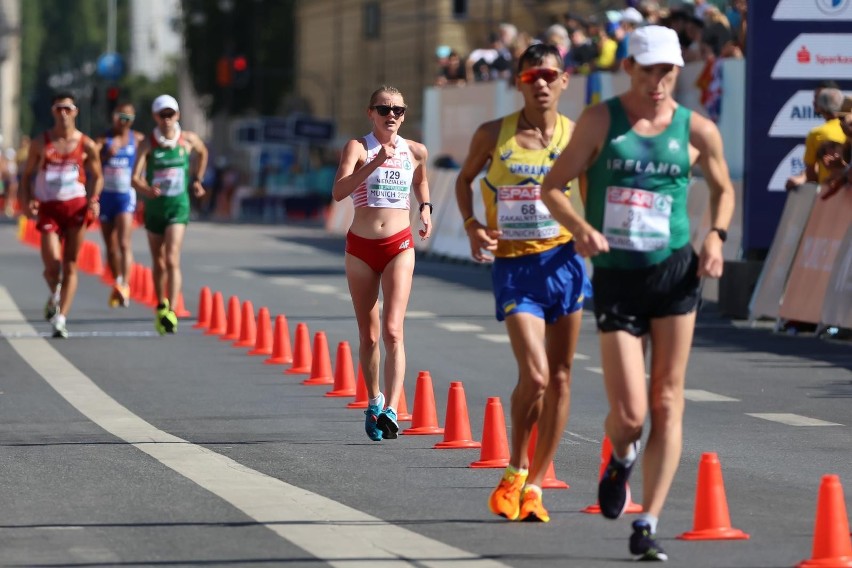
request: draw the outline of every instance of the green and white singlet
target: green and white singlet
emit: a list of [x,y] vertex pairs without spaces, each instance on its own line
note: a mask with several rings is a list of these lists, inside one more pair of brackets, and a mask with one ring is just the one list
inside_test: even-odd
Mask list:
[[190,152],[185,146],[181,135],[174,148],[167,148],[158,144],[152,135],[151,146],[146,165],[146,177],[148,184],[158,186],[162,192],[159,197],[145,200],[145,225],[147,230],[157,234],[163,234],[167,226],[173,224],[188,224],[190,210],[188,189]]
[[691,111],[681,106],[676,108],[669,126],[657,136],[641,136],[634,131],[618,97],[605,101],[610,115],[610,125],[602,151],[587,172],[588,192],[585,206],[587,221],[607,238],[611,252],[592,257],[594,267],[625,269],[634,269],[658,264],[689,242],[689,220],[687,212],[687,196],[690,174],[689,137]]

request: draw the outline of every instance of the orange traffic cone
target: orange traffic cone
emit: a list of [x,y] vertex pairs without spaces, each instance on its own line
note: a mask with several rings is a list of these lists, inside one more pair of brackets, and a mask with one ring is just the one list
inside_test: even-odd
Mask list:
[[326,335],[322,330],[315,333],[311,368],[309,378],[302,381],[303,385],[313,386],[324,385],[333,385],[334,383]]
[[363,409],[368,407],[368,402],[369,398],[365,380],[360,363],[360,361],[357,368],[357,378],[355,390],[355,400],[347,404],[347,408],[356,409]]
[[295,351],[292,364],[290,368],[284,371],[285,374],[308,374],[311,372],[312,360],[308,326],[305,323],[299,322],[296,328]]
[[353,374],[353,364],[350,347],[348,341],[341,341],[338,345],[335,367],[334,378],[334,385],[333,389],[325,393],[324,397],[350,397],[355,395],[355,382]]
[[398,406],[397,419],[398,422],[406,421],[407,422],[412,422],[412,416],[408,410],[405,392],[404,387],[401,392]]
[[444,433],[444,429],[439,427],[431,376],[428,371],[420,371],[417,378],[416,385],[412,426],[404,430],[401,434],[410,435],[435,435]]
[[141,265],[137,263],[133,263],[131,266],[130,282],[131,292],[131,299],[138,303],[142,303],[142,289],[144,285],[141,278],[142,269]]
[[196,324],[193,325],[193,328],[202,329],[209,327],[211,314],[212,302],[211,292],[209,287],[205,286],[201,290],[199,295],[198,310],[198,316]]
[[174,311],[177,317],[185,318],[191,316],[191,312],[186,309],[183,293],[179,291],[177,301],[175,302]]
[[503,408],[499,397],[490,397],[487,401],[485,412],[481,451],[479,460],[470,464],[470,468],[504,468],[509,464],[510,452],[509,448]]
[[147,306],[156,307],[160,302],[160,298],[157,297],[156,289],[154,283],[154,278],[152,268],[145,267],[145,279],[147,287],[146,292],[146,296],[144,302]]
[[152,297],[156,303],[156,293],[153,286],[153,277],[151,269],[146,266],[142,265],[139,270],[139,278],[140,290],[138,302],[144,305],[151,306],[152,304]]
[[240,336],[238,341],[233,344],[234,348],[254,347],[256,340],[256,325],[253,305],[251,301],[247,300],[243,302],[240,326]]
[[91,243],[90,245],[91,253],[90,251],[89,269],[90,273],[96,276],[102,276],[104,272],[104,266],[101,248],[96,243]]
[[823,475],[818,496],[811,560],[805,560],[798,564],[797,568],[836,567],[847,568],[852,567],[852,546],[849,535],[849,526],[842,486],[838,475]]
[[465,395],[462,382],[456,381],[450,383],[447,405],[444,440],[432,446],[436,449],[448,449],[481,448],[481,443],[473,440],[472,437]]
[[[612,445],[608,436],[604,435],[602,443],[598,481],[601,479],[608,464],[612,453]],[[627,499],[627,504],[624,513],[641,513],[643,510],[642,506],[632,501],[631,495],[628,488]],[[599,504],[595,503],[594,505],[589,505],[581,511],[589,514],[598,514],[601,512]]]
[[223,298],[221,292],[218,291],[214,293],[212,300],[212,308],[209,328],[205,333],[205,335],[223,335],[226,331],[226,323],[224,309]]
[[[541,486],[542,488],[555,489],[568,489],[570,486],[565,482],[556,477],[554,465],[552,461],[551,461],[545,473]],[[535,424],[532,429],[528,446],[528,458],[531,464],[532,463],[537,443],[538,431],[537,424]]]
[[220,341],[235,341],[239,339],[240,335],[240,325],[241,321],[240,304],[240,299],[236,296],[231,296],[229,299],[227,317],[227,326],[226,333],[220,337]]
[[92,259],[91,248],[92,244],[90,241],[84,240],[78,250],[77,261],[78,269],[85,273],[91,273],[90,269],[92,262],[91,257]]
[[694,523],[693,530],[681,534],[676,538],[684,540],[737,540],[748,539],[749,535],[738,529],[732,528],[730,518],[723,481],[721,467],[717,454],[709,452],[702,454],[699,466],[694,515]]
[[102,273],[100,281],[104,284],[108,286],[112,286],[115,282],[115,278],[110,267],[106,265]]
[[[258,312],[255,343],[254,348],[247,353],[250,355],[270,355],[273,353],[272,346],[272,341],[270,325],[270,315],[267,307],[261,307]],[[268,363],[267,359],[264,363]]]
[[292,364],[293,358],[287,319],[285,315],[278,315],[275,321],[274,332],[274,336],[271,340],[271,351],[267,354],[272,355],[264,361],[264,364]]

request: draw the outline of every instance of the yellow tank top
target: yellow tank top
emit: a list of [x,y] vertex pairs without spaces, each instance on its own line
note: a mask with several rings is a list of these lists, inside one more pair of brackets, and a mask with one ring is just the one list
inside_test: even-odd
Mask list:
[[[496,146],[487,173],[480,183],[486,214],[487,227],[501,229],[503,234],[494,253],[496,257],[507,258],[540,253],[571,240],[570,232],[553,219],[540,198],[540,184],[568,142],[575,123],[560,113],[550,146],[545,149],[532,150],[521,147],[515,137],[520,111],[504,117]],[[564,189],[567,196],[570,190],[570,185]]]

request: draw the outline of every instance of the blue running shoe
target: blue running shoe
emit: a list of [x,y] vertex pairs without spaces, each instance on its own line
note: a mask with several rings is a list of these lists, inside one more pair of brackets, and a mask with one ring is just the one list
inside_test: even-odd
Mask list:
[[629,546],[630,552],[636,556],[636,561],[667,561],[668,557],[666,553],[655,539],[656,535],[651,533],[650,525],[646,522],[638,520],[632,523],[633,533],[630,538]]
[[379,403],[376,405],[369,405],[365,413],[365,430],[369,438],[374,441],[382,441],[382,432],[378,425],[378,419],[384,404],[384,396],[380,392],[379,399]]
[[[598,495],[598,502],[603,516],[612,519],[618,519],[623,513],[630,498],[630,490],[627,484],[629,477],[636,460],[629,466],[624,465],[611,456],[608,464],[599,482]],[[638,442],[634,442],[634,448],[638,457],[639,446]]]
[[397,415],[393,408],[388,407],[379,414],[377,421],[377,427],[381,430],[383,439],[394,439],[398,438],[399,426],[397,420]]

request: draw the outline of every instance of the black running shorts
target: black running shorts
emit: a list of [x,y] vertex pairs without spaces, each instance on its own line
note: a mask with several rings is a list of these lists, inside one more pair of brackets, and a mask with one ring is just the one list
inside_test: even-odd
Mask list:
[[650,319],[690,313],[697,308],[700,298],[700,279],[697,275],[698,257],[688,243],[662,262],[653,266],[630,270],[595,267],[592,277],[594,309],[598,330],[602,332],[625,331],[638,338],[650,332]]

